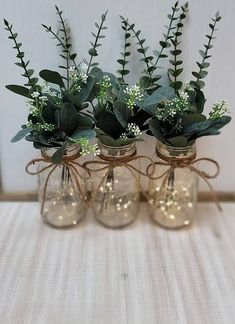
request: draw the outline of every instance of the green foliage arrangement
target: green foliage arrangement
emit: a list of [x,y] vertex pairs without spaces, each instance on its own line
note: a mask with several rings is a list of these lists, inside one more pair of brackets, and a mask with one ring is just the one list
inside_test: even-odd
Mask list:
[[25,54],[22,50],[22,43],[18,42],[18,34],[14,32],[13,25],[6,20],[4,20],[5,29],[10,33],[9,37],[14,43],[14,48],[17,52],[16,56],[18,60],[15,64],[24,70],[22,76],[28,79],[24,86],[18,85],[7,85],[6,88],[14,92],[27,98],[27,104],[29,108],[28,122],[23,125],[21,130],[13,137],[12,142],[16,142],[24,138],[28,141],[33,142],[34,147],[39,149],[47,147],[51,147],[58,148],[52,158],[53,163],[60,163],[68,144],[78,143],[81,147],[82,154],[86,154],[90,152],[96,152],[96,146],[90,144],[89,140],[95,137],[94,124],[93,118],[85,111],[88,106],[88,102],[92,100],[95,93],[93,89],[96,85],[96,80],[92,76],[93,58],[98,55],[97,48],[102,45],[98,41],[105,36],[100,33],[105,29],[104,24],[107,12],[102,15],[100,24],[94,23],[98,30],[96,34],[92,33],[95,39],[94,43],[91,42],[92,47],[89,51],[90,59],[88,65],[84,61],[78,65],[76,62],[77,55],[72,49],[71,41],[65,21],[63,18],[63,13],[56,5],[56,12],[59,18],[60,28],[56,33],[50,26],[43,25],[46,31],[52,35],[61,51],[60,56],[65,60],[65,65],[58,66],[65,72],[64,75],[57,72],[46,69],[40,71],[39,75],[44,82],[40,84],[38,78],[34,76],[34,70],[29,67],[30,61],[25,60]]
[[93,97],[90,98],[90,102],[93,109],[92,115],[93,115],[95,122],[97,136],[101,142],[107,145],[115,147],[124,146],[133,142],[142,140],[142,131],[148,128],[147,121],[150,116],[148,112],[142,109],[142,105],[144,101],[145,94],[144,90],[140,87],[139,82],[135,85],[129,85],[125,77],[131,72],[128,69],[128,59],[131,55],[131,40],[131,27],[128,22],[128,19],[121,18],[121,26],[124,36],[124,47],[121,53],[121,58],[116,61],[121,66],[117,71],[117,76],[111,73],[102,71],[102,70],[96,67],[91,71],[92,78],[96,80],[96,84],[93,89]]
[[91,73],[94,79],[96,77],[97,89],[96,97],[91,101],[96,127],[97,136],[101,142],[107,145],[117,147],[126,145],[135,141],[141,140],[142,129],[145,129],[145,122],[150,116],[149,114],[142,110],[142,106],[144,94],[138,85],[128,86],[127,84],[123,85],[123,78],[119,79],[111,73],[105,72],[98,68],[94,68]]
[[[71,37],[61,10],[56,6],[56,12],[60,28],[55,32],[51,26],[41,25],[56,41],[57,47],[61,49],[60,56],[64,62],[59,67],[63,73],[46,69],[40,71],[39,75],[44,82],[40,83],[24,54],[22,50],[22,43],[18,42],[18,34],[13,31],[13,26],[4,20],[5,28],[9,33],[9,38],[13,41],[17,59],[16,65],[23,69],[23,76],[27,80],[24,86],[18,85],[11,85],[5,86],[10,90],[27,98],[27,102],[29,109],[28,121],[13,138],[12,143],[24,138],[32,142],[35,148],[52,147],[59,148],[53,157],[53,163],[59,163],[67,146],[72,143],[80,143],[83,153],[95,152],[97,148],[88,142],[97,135],[101,142],[107,145],[117,147],[126,145],[133,142],[142,140],[142,132],[146,130],[150,134],[166,144],[178,147],[190,145],[198,138],[202,136],[219,134],[221,128],[230,122],[231,118],[226,115],[228,108],[224,100],[215,104],[207,117],[203,114],[206,100],[202,90],[205,85],[204,79],[208,74],[207,70],[210,65],[209,60],[217,24],[222,18],[217,13],[209,25],[210,33],[206,35],[207,41],[204,45],[204,49],[199,51],[202,59],[196,63],[199,70],[192,72],[194,79],[185,85],[180,78],[183,71],[182,51],[180,47],[183,27],[188,11],[188,3],[180,6],[178,0],[171,8],[171,13],[167,16],[168,22],[163,38],[159,43],[159,49],[151,52],[141,32],[129,19],[120,16],[123,33],[123,49],[120,57],[117,61],[119,68],[116,76],[111,73],[102,71],[95,60],[102,40],[105,36],[107,11],[103,14],[99,23],[95,23],[96,32],[91,32],[93,39],[90,43],[92,47],[88,50],[89,60],[77,63],[77,53],[73,51]],[[137,51],[141,56],[140,61],[144,66],[141,76],[135,85],[128,85],[128,76],[130,72],[128,65],[131,57],[131,42],[134,38],[136,43]],[[170,66],[167,71],[169,82],[168,86],[162,86],[159,82],[162,76],[158,73],[160,60],[169,58]],[[92,113],[87,107],[92,106]]]
[[[178,78],[181,74],[183,70],[181,66],[183,62],[177,56],[181,54],[179,38],[182,34],[180,30],[183,26],[182,20],[184,19],[187,11],[187,5],[180,7],[182,11],[176,24],[176,28],[170,41],[173,48],[170,52],[173,56],[173,60],[170,60],[170,64],[174,67],[168,69],[169,81],[169,86],[160,88],[144,100],[143,107],[152,117],[149,122],[150,131],[147,132],[153,135],[159,140],[168,145],[178,147],[182,147],[190,145],[198,138],[204,136],[220,134],[220,129],[230,122],[231,117],[226,115],[228,111],[228,106],[224,100],[213,105],[212,109],[207,118],[203,113],[206,101],[202,88],[206,85],[203,80],[209,73],[205,70],[210,66],[208,59],[210,58],[209,51],[212,47],[212,40],[215,38],[214,33],[216,29],[216,25],[221,19],[220,15],[217,13],[209,25],[211,32],[206,37],[208,40],[204,46],[204,50],[199,51],[202,58],[201,62],[197,62],[198,72],[191,72],[196,79],[191,81],[187,84],[183,84]],[[162,94],[162,100],[158,94]]]

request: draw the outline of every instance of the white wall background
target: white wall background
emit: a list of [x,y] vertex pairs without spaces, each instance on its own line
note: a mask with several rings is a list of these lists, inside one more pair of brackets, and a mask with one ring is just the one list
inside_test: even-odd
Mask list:
[[[122,36],[120,25],[119,14],[127,16],[143,31],[143,35],[148,41],[151,48],[156,49],[167,20],[166,16],[173,2],[169,0],[121,0],[117,1],[111,0],[69,0],[65,1],[57,0],[57,5],[64,10],[64,14],[71,26],[74,46],[81,60],[87,57],[87,51],[89,47],[90,33],[94,28],[94,22],[99,20],[101,13],[109,9],[107,20],[108,30],[104,45],[100,50],[99,60],[103,69],[115,72],[118,67],[116,60],[120,55]],[[187,20],[183,44],[184,72],[182,77],[184,81],[191,80],[191,72],[195,67],[195,62],[199,57],[198,49],[202,47],[205,40],[204,34],[208,32],[208,22],[218,9],[223,17],[220,24],[212,59],[209,74],[206,80],[206,91],[208,109],[218,99],[227,99],[231,107],[231,115],[235,117],[234,109],[235,103],[234,77],[235,69],[235,38],[233,25],[235,12],[235,0],[189,0],[190,15]],[[1,100],[0,115],[0,148],[1,166],[3,187],[5,191],[12,191],[35,190],[37,180],[24,172],[25,163],[38,154],[28,142],[23,141],[17,144],[11,144],[10,139],[18,130],[20,125],[25,122],[27,114],[24,99],[10,92],[3,87],[7,84],[23,84],[24,80],[20,75],[20,69],[15,64],[15,53],[6,31],[0,28],[0,42],[1,46],[0,57],[0,96]],[[3,27],[2,18],[6,18],[13,23],[23,43],[23,48],[33,67],[38,73],[42,68],[56,69],[58,62],[58,49],[55,45],[55,41],[50,39],[48,35],[41,26],[41,22],[56,27],[56,17],[54,8],[55,0],[45,0],[41,1],[31,0],[0,0],[0,6],[1,26]],[[217,159],[221,166],[221,174],[213,183],[216,190],[225,191],[235,191],[235,173],[234,169],[235,151],[234,121],[225,128],[220,136],[203,138],[198,143],[199,155],[211,157]],[[135,82],[138,71],[137,60],[139,55],[135,54],[132,58],[132,68],[136,75],[131,79]],[[148,140],[148,149],[151,156],[153,151],[153,140]]]

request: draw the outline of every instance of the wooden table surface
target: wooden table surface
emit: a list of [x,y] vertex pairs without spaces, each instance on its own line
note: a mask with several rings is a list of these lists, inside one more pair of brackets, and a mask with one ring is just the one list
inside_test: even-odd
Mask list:
[[57,230],[49,227],[41,222],[37,203],[0,203],[0,324],[150,324],[223,324],[235,324],[235,204],[223,204],[224,213],[219,213],[213,204],[199,204],[198,215],[193,226],[187,230],[167,231],[158,227],[150,221],[146,214],[146,206],[143,204],[139,219],[132,225],[122,230],[109,230],[96,223],[90,215],[76,228],[69,230]]

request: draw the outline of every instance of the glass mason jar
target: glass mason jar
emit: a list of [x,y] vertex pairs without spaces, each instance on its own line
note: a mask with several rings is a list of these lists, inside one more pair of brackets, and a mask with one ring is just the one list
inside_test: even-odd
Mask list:
[[[120,228],[126,226],[131,223],[136,219],[139,207],[139,175],[135,171],[131,171],[120,161],[128,161],[136,152],[136,148],[135,143],[120,147],[113,147],[102,144],[99,140],[98,145],[100,150],[100,154],[97,158],[95,167],[97,171],[92,175],[91,182],[91,187],[93,204],[92,205],[96,219],[105,226],[111,228]],[[138,168],[136,161],[131,161],[126,163],[128,163]],[[121,164],[114,166],[112,161]]]
[[[84,191],[84,180],[78,179],[80,190],[77,185],[71,170],[65,165],[58,165],[50,175],[49,174],[52,170],[53,167],[49,168],[38,174],[39,196],[39,201],[42,207],[41,210],[41,216],[46,223],[57,228],[63,228],[77,225],[85,215],[86,209],[86,197]],[[78,154],[80,149],[78,145],[70,145],[66,150],[64,158],[72,158]],[[42,150],[42,155],[47,158],[50,159],[55,152],[57,148],[46,148]],[[38,171],[44,168],[48,165],[42,161],[39,166]]]
[[[188,167],[177,167],[169,172],[167,172],[171,166],[157,165],[155,167],[154,177],[161,177],[155,180],[150,180],[150,210],[152,219],[164,228],[175,229],[190,225],[194,217],[197,199],[198,185],[198,179],[196,173],[191,171]],[[166,163],[176,163],[174,164],[186,163],[186,164],[194,159],[196,155],[196,148],[195,144],[185,147],[176,147],[168,146],[158,141],[156,148],[157,155],[161,162]]]

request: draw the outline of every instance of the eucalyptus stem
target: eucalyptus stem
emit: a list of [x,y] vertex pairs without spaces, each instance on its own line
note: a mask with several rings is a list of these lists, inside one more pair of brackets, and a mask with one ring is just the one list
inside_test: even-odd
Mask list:
[[143,41],[139,36],[141,32],[140,31],[136,31],[134,27],[136,25],[132,24],[129,24],[127,20],[125,20],[128,26],[133,33],[137,40],[140,47],[141,48],[137,51],[142,54],[144,58],[144,63],[145,61],[147,69],[146,71],[150,78],[151,76],[151,72],[152,63],[150,66],[149,62],[151,62],[150,57],[149,58],[146,54],[146,50],[147,50],[143,45],[144,42]]
[[66,29],[64,20],[62,16],[62,13],[57,6],[55,6],[57,13],[60,19],[60,21],[62,25],[62,30],[64,34],[64,40],[65,42],[64,47],[63,45],[66,55],[66,62],[67,68],[66,72],[67,78],[67,87],[69,90],[69,68],[70,52],[71,44],[68,43],[69,39],[69,36],[67,35],[67,31]]
[[96,27],[98,27],[98,31],[96,35],[92,33],[92,34],[95,38],[95,40],[94,45],[92,42],[92,47],[89,51],[88,53],[90,54],[90,59],[88,65],[87,72],[87,76],[89,72],[92,65],[93,58],[98,55],[96,48],[101,44],[98,44],[98,42],[100,38],[104,38],[106,36],[101,35],[101,31],[104,29],[106,29],[106,27],[104,27],[104,22],[106,21],[106,17],[108,12],[107,10],[101,17],[101,22],[99,26],[96,22]]
[[[159,55],[158,55],[156,60],[153,66],[156,70],[159,61],[162,55],[164,50],[167,46],[167,43],[171,36],[170,34],[173,27],[172,26],[175,19],[175,15],[178,10],[178,0],[172,8],[172,14],[169,16],[171,17],[170,20],[167,30],[167,35],[166,33],[165,38],[163,42],[160,42],[163,46],[161,46],[161,49]],[[154,69],[151,73],[152,76]],[[166,45],[163,45],[163,44],[164,43]]]
[[[202,65],[204,64],[207,58],[209,49],[211,48],[211,44],[215,30],[216,24],[217,24],[217,20],[215,20],[213,26],[214,28],[211,29],[210,37],[208,43],[207,42],[205,53],[203,59],[201,63],[202,63]],[[201,66],[199,69],[199,75],[202,71],[203,69]],[[196,82],[198,82],[200,78],[198,76]]]
[[17,51],[17,58],[19,58],[21,63],[20,62],[20,66],[24,69],[25,73],[23,76],[27,78],[29,82],[28,81],[28,85],[32,87],[33,91],[37,91],[37,87],[36,86],[37,80],[35,77],[34,81],[29,74],[33,75],[34,70],[28,70],[27,67],[29,60],[26,64],[23,58],[24,56],[24,52],[20,51],[20,48],[22,44],[17,42],[16,37],[17,39],[18,34],[13,32],[12,30],[13,26],[9,24],[9,22],[5,19],[4,18],[4,23],[6,27],[6,30],[8,30],[11,36],[8,38],[12,39],[15,45],[14,47]]
[[[71,55],[72,44],[69,43],[70,36],[68,35],[67,30],[65,24],[65,20],[63,19],[62,12],[57,6],[55,6],[57,15],[59,16],[59,23],[61,23],[62,27],[63,28],[59,29],[58,33],[54,32],[51,26],[42,25],[45,29],[48,32],[59,42],[57,46],[61,46],[63,50],[62,52],[66,54],[66,56],[62,54],[59,55],[66,61],[66,67],[62,66],[58,66],[61,68],[66,69],[66,77],[62,77],[66,80],[67,84],[67,88],[69,89],[69,62],[72,61],[75,68],[77,72],[79,72],[77,66],[75,59],[77,55],[76,53],[72,54]],[[63,32],[63,37],[61,36],[60,38],[59,33],[59,32]]]
[[192,73],[195,78],[196,76],[196,81],[191,81],[190,84],[199,90],[205,86],[205,82],[204,82],[200,79],[202,79],[206,77],[208,73],[206,70],[210,65],[210,63],[206,61],[212,56],[208,54],[209,50],[213,47],[211,43],[214,38],[213,36],[216,30],[216,25],[221,19],[221,15],[220,17],[218,12],[215,16],[216,17],[212,18],[213,23],[210,23],[209,26],[211,30],[210,34],[205,36],[208,38],[208,41],[205,45],[204,43],[205,51],[201,50],[199,52],[202,57],[202,61],[200,62],[196,62],[199,68],[199,72],[193,71]]
[[126,57],[130,56],[130,51],[128,50],[128,46],[129,48],[131,44],[130,43],[128,40],[130,38],[131,34],[129,33],[130,29],[127,24],[128,20],[129,19],[123,20],[123,17],[121,17],[122,21],[122,28],[124,31],[124,49],[123,54],[121,51],[122,59],[117,60],[118,63],[121,64],[121,69],[117,71],[120,75],[119,81],[122,85],[126,85],[127,84],[125,81],[124,76],[128,74],[129,74],[129,70],[126,69],[126,65],[130,62],[126,60]]
[[[169,78],[171,82],[170,86],[174,88],[176,94],[178,94],[178,90],[180,89],[182,85],[182,81],[177,81],[177,77],[183,72],[183,68],[179,68],[179,67],[183,62],[179,60],[177,60],[177,56],[181,55],[182,51],[178,47],[180,43],[179,38],[182,34],[182,32],[180,31],[183,27],[184,26],[182,22],[186,17],[186,16],[188,9],[188,3],[185,4],[185,5],[181,7],[182,12],[179,16],[178,21],[176,25],[176,30],[174,34],[174,38],[170,40],[174,48],[172,52],[171,50],[170,52],[173,56],[174,59],[169,62],[173,65],[173,69],[169,69],[168,72]],[[171,74],[173,78],[173,81],[171,80],[170,75]]]

